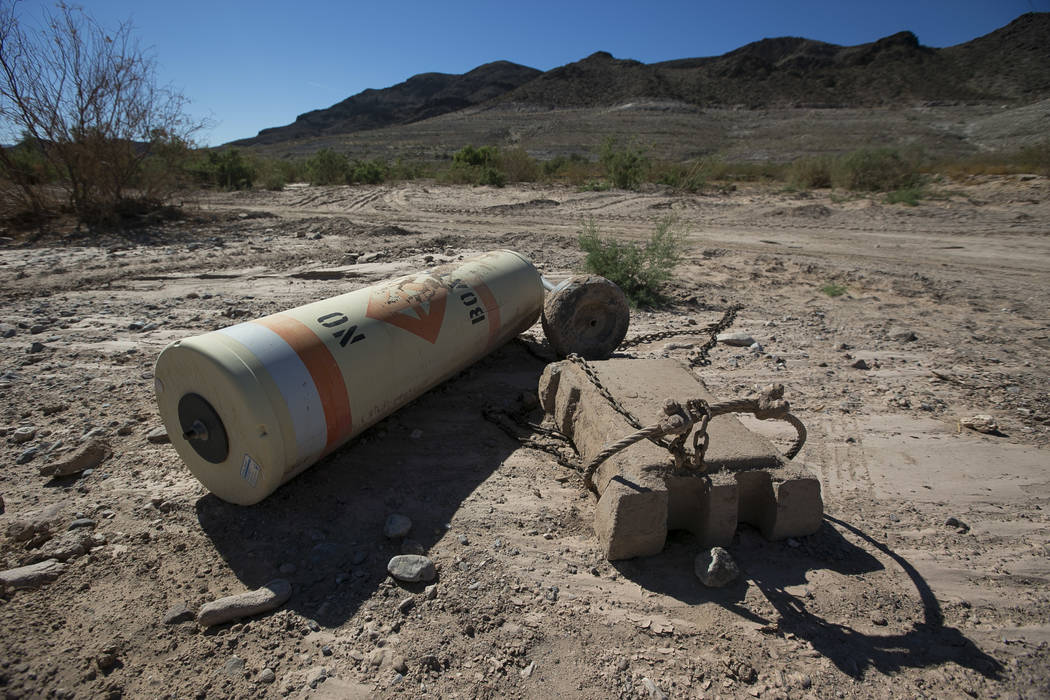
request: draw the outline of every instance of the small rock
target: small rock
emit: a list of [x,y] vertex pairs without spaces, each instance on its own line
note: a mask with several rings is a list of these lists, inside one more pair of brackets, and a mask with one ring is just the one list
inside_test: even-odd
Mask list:
[[469,543],[469,539],[467,535],[465,534],[459,534],[457,538],[460,544],[463,545],[468,545]]
[[107,671],[115,667],[119,661],[118,652],[118,647],[114,644],[107,644],[95,657],[95,661],[99,669],[103,671]]
[[955,528],[958,534],[964,534],[970,531],[970,526],[966,523],[954,516],[946,519],[945,526]]
[[960,419],[960,425],[969,429],[985,434],[994,434],[999,432],[999,427],[996,421],[991,415],[983,414],[979,414],[974,416]]
[[228,659],[224,665],[224,672],[229,675],[234,676],[239,676],[243,674],[245,666],[245,660],[235,655],[233,655]]
[[856,369],[863,370],[867,370],[871,369],[870,365],[863,359],[858,359],[850,365],[851,367]]
[[13,431],[11,438],[14,442],[19,444],[27,442],[33,439],[36,435],[37,428],[33,427],[19,427]]
[[275,682],[276,678],[275,673],[272,669],[268,668],[264,668],[259,674],[256,679],[256,682],[260,683],[269,684]]
[[723,587],[737,578],[741,574],[738,567],[727,550],[721,547],[714,547],[709,550],[698,554],[694,562],[694,571],[696,575],[705,586],[714,588]]
[[321,651],[323,656],[332,656],[334,652],[330,645],[323,645]]
[[729,332],[717,335],[717,342],[730,346],[743,347],[748,347],[756,343],[755,339],[746,333],[742,332]]
[[27,514],[7,526],[6,534],[14,542],[28,542],[27,548],[38,547],[50,538],[50,534],[57,524],[67,519],[62,510],[60,504],[54,504],[39,511]]
[[79,473],[96,467],[112,455],[112,450],[107,441],[100,439],[95,439],[82,447],[72,456],[67,459],[39,467],[40,475],[45,476],[60,477]]
[[415,605],[415,602],[413,598],[409,597],[402,600],[398,606],[398,609],[402,614],[407,615]]
[[171,625],[190,621],[194,619],[194,612],[183,602],[175,605],[168,609],[163,618],[164,624]]
[[888,625],[888,621],[886,617],[882,615],[877,613],[873,613],[870,617],[872,624],[879,626],[884,626]]
[[647,677],[642,677],[642,683],[651,699],[655,700],[667,700],[668,696],[656,685],[656,683]]
[[437,584],[432,584],[425,587],[424,594],[426,600],[433,600],[437,598],[438,590]]
[[527,666],[519,671],[520,676],[524,679],[530,678],[536,666],[535,661],[533,661]]
[[386,520],[384,527],[384,534],[388,539],[393,539],[405,537],[410,531],[412,526],[412,522],[408,517],[398,514],[390,514]]
[[197,623],[204,627],[208,627],[224,623],[238,618],[251,616],[274,609],[282,605],[290,598],[292,590],[289,581],[282,579],[276,579],[255,590],[229,596],[213,601],[202,606],[197,615]]
[[901,342],[911,342],[916,341],[918,337],[915,332],[910,329],[897,327],[891,329],[888,333],[889,337],[893,340]]
[[55,559],[49,559],[26,566],[0,571],[0,589],[9,587],[14,589],[25,588],[36,588],[57,578],[64,570],[66,566]]
[[46,346],[42,343],[38,341],[34,341],[30,346],[28,350],[28,354],[34,354],[39,353],[45,350]]
[[16,464],[23,464],[27,463],[35,458],[39,452],[39,448],[35,446],[29,448],[21,453],[19,455],[16,459]]
[[398,555],[390,559],[387,566],[388,573],[397,580],[406,582],[431,581],[436,577],[436,570],[434,565],[427,557],[419,555]]
[[165,427],[164,426],[160,426],[149,431],[146,436],[147,441],[154,444],[166,444],[170,443],[170,438]]

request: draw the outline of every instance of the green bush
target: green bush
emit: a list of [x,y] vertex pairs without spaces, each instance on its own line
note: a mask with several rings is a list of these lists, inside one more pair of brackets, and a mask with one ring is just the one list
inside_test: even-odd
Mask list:
[[857,191],[889,191],[907,188],[919,184],[918,168],[892,149],[862,149],[847,154],[836,161],[832,169],[832,184],[840,188]]
[[355,162],[349,176],[349,180],[354,183],[371,184],[380,184],[389,179],[390,170],[386,163],[378,159],[367,161],[359,161]]
[[890,204],[904,204],[908,206],[917,206],[920,200],[924,195],[921,187],[908,187],[889,192],[886,196],[886,202]]
[[351,169],[350,163],[345,155],[333,151],[329,149],[321,149],[308,159],[306,165],[306,171],[308,180],[311,185],[323,185],[346,184],[349,180]]
[[790,186],[802,189],[830,188],[832,184],[832,168],[833,162],[831,158],[820,156],[796,159],[786,167],[785,179]]
[[485,166],[492,166],[496,165],[499,158],[499,149],[493,146],[485,146],[477,148],[469,144],[453,155],[453,163],[461,165],[478,167]]
[[707,182],[708,176],[703,166],[703,161],[698,160],[690,163],[654,163],[650,169],[650,178],[655,182],[677,189],[694,193],[702,191]]
[[623,189],[635,189],[644,180],[648,169],[648,161],[642,150],[633,146],[625,146],[621,147],[617,139],[609,137],[602,146],[599,160],[604,168],[606,177],[617,187]]
[[603,276],[617,284],[634,305],[655,306],[665,300],[660,288],[671,278],[672,270],[679,260],[682,236],[675,231],[673,219],[667,218],[659,223],[650,239],[644,244],[602,238],[593,218],[585,223],[579,237],[579,245],[586,254],[584,266],[587,271]]
[[829,282],[820,288],[819,290],[830,297],[837,297],[843,295],[847,290],[845,286],[835,283],[831,283]]
[[501,151],[498,158],[498,169],[504,174],[507,182],[533,182],[539,179],[540,173],[540,165],[522,147],[517,147]]
[[254,180],[255,172],[250,162],[244,158],[237,149],[229,148],[222,151],[208,151],[203,162],[194,167],[196,177],[202,184],[211,185],[225,190],[250,189]]

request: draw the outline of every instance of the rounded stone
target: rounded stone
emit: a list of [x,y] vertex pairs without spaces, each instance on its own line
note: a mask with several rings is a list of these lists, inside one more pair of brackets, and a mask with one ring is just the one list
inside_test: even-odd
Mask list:
[[387,566],[388,573],[395,579],[406,582],[432,581],[436,576],[436,569],[434,565],[427,557],[419,555],[397,555],[390,559]]
[[705,586],[714,588],[723,587],[737,578],[740,574],[739,568],[727,550],[721,547],[714,547],[709,550],[698,554],[694,562],[694,571],[696,575]]

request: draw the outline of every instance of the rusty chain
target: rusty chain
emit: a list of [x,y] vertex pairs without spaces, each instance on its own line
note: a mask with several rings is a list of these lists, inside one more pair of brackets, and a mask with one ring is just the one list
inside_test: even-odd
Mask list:
[[[712,415],[709,405],[701,399],[692,399],[674,415],[668,414],[679,425],[687,426],[684,432],[659,430],[652,426],[646,427],[604,386],[593,367],[584,358],[571,353],[566,359],[579,367],[602,397],[638,431],[613,445],[620,445],[601,460],[596,458],[585,470],[578,457],[569,460],[560,449],[529,436],[520,435],[515,428],[527,428],[532,434],[542,433],[575,449],[570,439],[559,432],[526,421],[523,416],[490,407],[482,411],[483,416],[525,447],[539,450],[553,456],[560,465],[584,472],[585,482],[593,489],[591,478],[598,465],[612,454],[641,439],[648,439],[656,445],[668,450],[674,458],[676,470],[692,469],[702,471],[709,438],[707,427]],[[717,336],[731,327],[741,306],[733,305],[728,308],[718,322],[702,327],[660,331],[641,335],[625,340],[617,349],[623,349],[674,337],[709,334],[709,338],[689,361],[692,367],[710,365],[709,352],[717,343]],[[697,422],[699,426],[693,434],[693,449],[691,453],[684,446],[691,429]],[[529,343],[523,341],[529,353],[545,361]],[[667,434],[674,434],[676,439],[669,441],[663,438]],[[669,410],[669,406],[678,404],[669,400],[665,405],[665,412]],[[602,454],[610,450],[610,445]]]

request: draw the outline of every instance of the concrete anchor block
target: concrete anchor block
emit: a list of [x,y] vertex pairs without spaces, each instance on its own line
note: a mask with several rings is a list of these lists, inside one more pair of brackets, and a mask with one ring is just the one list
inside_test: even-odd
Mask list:
[[[750,523],[771,540],[810,534],[819,529],[823,513],[819,481],[803,467],[785,461],[768,440],[750,431],[732,415],[716,416],[709,425],[710,443],[705,462],[706,474],[674,474],[670,453],[648,441],[638,442],[600,465],[593,479],[599,494],[594,529],[607,559],[614,560],[657,554],[662,550],[668,530],[685,529],[696,535],[704,547],[729,545],[738,523]],[[539,383],[540,402],[562,433],[571,438],[585,464],[606,445],[636,430],[602,395],[578,365],[565,361],[548,365]],[[688,369],[673,360],[641,360],[615,359],[590,363],[604,387],[646,426],[660,420],[664,399],[702,398],[712,403],[717,401]]]

